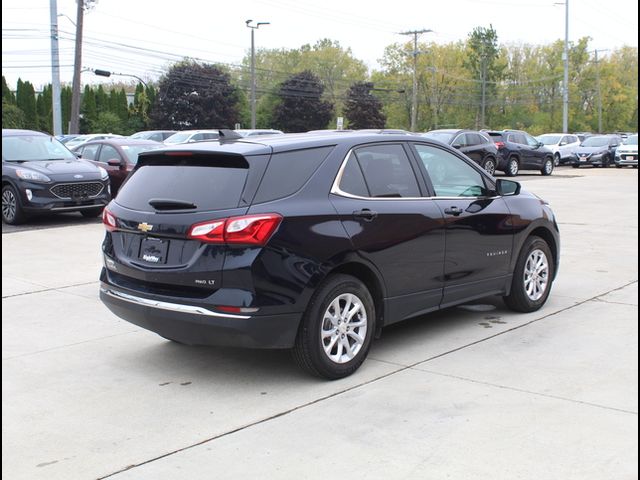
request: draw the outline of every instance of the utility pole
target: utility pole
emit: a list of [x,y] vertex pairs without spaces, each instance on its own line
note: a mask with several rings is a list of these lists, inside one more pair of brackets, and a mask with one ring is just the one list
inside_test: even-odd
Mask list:
[[595,57],[596,75],[596,83],[598,103],[598,133],[602,133],[602,99],[601,92],[600,71],[598,55],[599,52],[605,52],[609,49],[605,49],[603,50],[594,50]]
[[82,65],[82,46],[83,26],[84,0],[77,0],[77,6],[76,29],[75,47],[74,70],[72,89],[72,97],[70,119],[70,127],[68,133],[75,134],[79,133],[80,94],[81,73]]
[[251,97],[250,101],[251,105],[251,129],[256,129],[256,89],[255,66],[255,52],[254,31],[258,29],[262,25],[269,25],[271,22],[257,22],[256,26],[250,24],[254,21],[250,19],[245,22],[247,27],[251,29]]
[[569,0],[564,0],[565,10],[565,37],[563,57],[564,62],[563,109],[563,133],[568,133],[569,96],[569,24]]
[[481,128],[486,128],[485,122],[486,100],[486,53],[483,46],[483,49],[481,63]]
[[414,35],[414,48],[412,53],[413,57],[413,78],[412,97],[411,120],[411,124],[410,129],[412,132],[416,130],[417,110],[417,55],[423,52],[418,51],[417,46],[417,39],[419,34],[431,32],[433,31],[429,29],[420,29],[422,30],[417,30],[402,32],[399,33],[402,35]]
[[50,0],[51,55],[52,71],[52,99],[53,135],[62,135],[61,102],[60,71],[58,37],[57,10],[57,4],[56,0]]

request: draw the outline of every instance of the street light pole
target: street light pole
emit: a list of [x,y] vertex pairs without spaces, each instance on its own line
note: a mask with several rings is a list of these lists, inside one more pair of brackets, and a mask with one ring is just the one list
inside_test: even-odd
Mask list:
[[148,86],[144,80],[138,76],[133,74],[127,74],[112,72],[104,70],[98,69],[91,69],[91,70],[94,74],[98,76],[109,77],[112,75],[117,76],[125,76],[134,78],[144,85],[145,89],[149,87]]
[[411,124],[410,129],[413,133],[416,129],[417,115],[417,57],[420,52],[417,48],[417,39],[419,34],[431,32],[433,31],[429,29],[423,29],[421,30],[417,30],[402,32],[399,33],[402,35],[413,35],[414,37],[413,62],[413,78],[412,97],[411,120]]
[[52,67],[52,99],[53,135],[62,135],[61,97],[60,74],[59,54],[58,37],[57,4],[56,0],[50,0],[51,55]]
[[251,29],[251,97],[250,101],[251,107],[251,129],[256,129],[256,89],[255,66],[255,52],[254,31],[258,29],[262,25],[269,25],[271,22],[257,22],[256,26],[250,24],[254,21],[250,19],[245,22],[247,27]]

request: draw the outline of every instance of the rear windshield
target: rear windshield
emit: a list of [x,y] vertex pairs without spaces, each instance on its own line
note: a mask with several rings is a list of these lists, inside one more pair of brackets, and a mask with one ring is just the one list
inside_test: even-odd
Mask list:
[[503,141],[503,138],[502,133],[498,132],[484,132],[489,135],[494,142],[499,142]]
[[247,162],[241,162],[205,165],[200,162],[196,164],[157,164],[143,165],[134,172],[119,191],[116,199],[117,203],[127,208],[142,211],[157,211],[148,203],[152,199],[160,199],[193,204],[198,211],[205,211],[225,209],[238,207],[248,173],[248,166]]

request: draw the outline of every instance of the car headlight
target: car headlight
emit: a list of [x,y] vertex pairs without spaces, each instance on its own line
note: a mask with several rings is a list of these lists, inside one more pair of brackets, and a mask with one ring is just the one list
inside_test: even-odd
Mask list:
[[47,176],[41,173],[29,170],[21,169],[17,169],[16,174],[20,179],[25,180],[40,182],[51,182],[51,179]]
[[106,180],[109,178],[108,173],[103,167],[98,167],[99,171],[100,171],[101,177],[102,180]]

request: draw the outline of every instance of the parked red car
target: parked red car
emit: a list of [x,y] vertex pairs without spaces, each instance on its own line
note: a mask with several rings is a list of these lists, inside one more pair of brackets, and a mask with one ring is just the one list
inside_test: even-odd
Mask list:
[[141,140],[125,138],[113,138],[88,142],[71,150],[83,159],[88,160],[99,166],[103,167],[108,172],[111,185],[111,193],[113,198],[129,173],[133,168],[137,162],[139,153],[146,151],[163,147],[164,145],[155,141],[149,140]]

